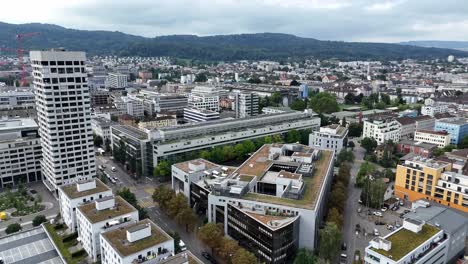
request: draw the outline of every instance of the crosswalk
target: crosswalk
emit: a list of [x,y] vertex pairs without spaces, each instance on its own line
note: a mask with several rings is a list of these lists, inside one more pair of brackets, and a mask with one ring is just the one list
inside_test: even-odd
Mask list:
[[147,208],[154,207],[155,205],[155,204],[150,197],[145,197],[138,201],[138,204],[143,208]]

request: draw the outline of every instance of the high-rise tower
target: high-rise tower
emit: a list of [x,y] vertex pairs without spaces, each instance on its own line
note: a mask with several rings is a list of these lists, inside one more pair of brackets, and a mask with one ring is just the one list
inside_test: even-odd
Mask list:
[[96,176],[95,158],[91,125],[90,100],[89,89],[87,83],[87,76],[84,68],[86,57],[84,52],[71,52],[58,49],[49,51],[31,51],[30,56],[33,72],[35,94],[39,131],[43,154],[41,165],[44,182],[50,191],[55,191],[58,186],[72,183],[79,179],[89,179]]

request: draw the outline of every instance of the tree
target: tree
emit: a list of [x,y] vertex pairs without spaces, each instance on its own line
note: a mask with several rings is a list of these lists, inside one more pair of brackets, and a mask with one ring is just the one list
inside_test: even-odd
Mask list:
[[47,222],[47,220],[46,216],[42,215],[38,215],[36,216],[35,216],[32,222],[32,225],[35,227],[41,225],[43,223]]
[[169,206],[169,202],[175,197],[175,193],[173,190],[169,189],[163,185],[161,185],[155,189],[152,196],[153,201],[158,203],[160,207],[164,210],[166,210]]
[[282,98],[280,92],[274,92],[271,96],[271,101],[277,106],[283,105],[282,104]]
[[295,80],[293,80],[290,82],[290,86],[300,86],[301,84],[301,83],[294,79]]
[[171,174],[171,166],[168,161],[164,160],[160,160],[157,165],[154,169],[153,174],[156,177],[160,177],[164,179],[167,179]]
[[468,148],[468,136],[464,136],[461,142],[459,147],[462,148]]
[[319,231],[319,247],[318,252],[320,257],[326,260],[331,261],[336,257],[340,249],[341,233],[337,227],[336,224],[327,222],[324,228]]
[[175,254],[177,254],[181,252],[180,241],[181,240],[180,237],[179,233],[175,232],[170,233],[170,235],[173,239],[174,241],[174,248]]
[[234,159],[234,147],[231,145],[224,145],[222,149],[222,156],[224,157],[224,161],[229,161]]
[[377,143],[375,139],[367,137],[365,137],[365,138],[361,140],[361,146],[365,149],[367,154],[373,153],[377,146]]
[[211,248],[212,253],[213,249],[218,247],[220,244],[224,234],[223,235],[223,230],[222,226],[219,225],[211,222],[206,224],[199,229],[198,234],[199,239]]
[[361,188],[364,186],[365,180],[369,174],[373,173],[376,169],[374,165],[373,164],[366,161],[362,164],[358,172],[356,179],[356,186]]
[[168,201],[167,202],[167,214],[172,218],[174,217],[186,207],[187,207],[188,203],[188,201],[184,194],[180,193],[178,193]]
[[295,100],[289,107],[293,110],[300,111],[304,111],[307,107],[307,103],[303,100],[297,99],[299,100]]
[[355,146],[355,143],[353,141],[349,141],[348,143],[348,147],[352,149],[350,150],[354,150]]
[[346,148],[343,148],[339,153],[337,156],[337,158],[336,162],[338,166],[344,162],[353,162],[355,157],[354,156],[353,152],[351,151],[346,150]]
[[198,74],[197,74],[195,78],[195,82],[207,82],[208,78],[207,78],[206,74],[202,73]]
[[96,147],[101,147],[103,143],[103,140],[101,136],[94,134],[93,135],[93,139],[95,148]]
[[17,232],[21,230],[22,230],[22,228],[20,224],[18,223],[14,223],[9,225],[8,225],[5,231],[6,234],[9,234]]
[[245,149],[244,148],[243,144],[236,144],[234,147],[234,155],[236,159],[240,161],[241,160],[243,159],[246,153]]
[[334,185],[330,195],[329,206],[337,208],[340,212],[344,212],[344,207],[346,203],[346,188],[345,188],[343,183],[339,182]]
[[344,98],[345,102],[345,104],[349,104],[350,105],[355,103],[355,97],[352,93],[348,93]]
[[301,250],[300,248],[295,257],[293,264],[313,264],[317,263],[317,261],[316,257],[313,253],[313,252],[307,249],[303,248]]
[[289,143],[295,143],[300,141],[301,140],[301,136],[299,132],[297,130],[293,129],[293,130],[288,131],[286,135],[286,142]]
[[372,180],[367,177],[365,180],[361,194],[361,199],[363,203],[372,208],[379,209],[382,207],[383,203],[384,196],[386,189],[386,185],[383,180],[384,179],[378,179]]
[[255,144],[251,141],[253,140],[246,140],[242,142],[242,145],[246,155],[247,154],[254,152],[256,150],[255,148]]
[[243,248],[240,248],[234,255],[232,258],[232,263],[235,264],[253,264],[257,263],[257,260],[254,254],[248,251]]
[[348,136],[353,137],[360,137],[363,129],[362,124],[356,123],[351,123],[348,127]]
[[255,84],[259,84],[263,82],[256,76],[252,76],[254,77],[249,78],[247,82],[250,83]]
[[342,214],[340,214],[339,210],[336,208],[334,207],[330,209],[328,213],[327,220],[326,220],[327,222],[336,224],[336,226],[340,229],[341,229],[343,222],[343,218]]
[[218,253],[221,258],[227,260],[229,263],[230,261],[235,254],[240,248],[237,241],[234,240],[226,237],[223,237],[221,243],[221,245],[218,249]]
[[329,113],[337,112],[339,111],[339,107],[335,96],[329,93],[323,92],[321,92],[317,94],[313,96],[312,96],[309,102],[309,107],[313,109],[313,111],[317,112],[318,113]]
[[129,188],[125,187],[117,191],[117,195],[121,196],[122,198],[133,206],[138,205],[138,202],[134,193],[131,192]]
[[176,222],[181,225],[185,225],[186,231],[187,232],[188,232],[194,229],[197,223],[198,218],[197,217],[194,213],[192,209],[186,204],[184,208],[180,210],[176,216],[175,217]]

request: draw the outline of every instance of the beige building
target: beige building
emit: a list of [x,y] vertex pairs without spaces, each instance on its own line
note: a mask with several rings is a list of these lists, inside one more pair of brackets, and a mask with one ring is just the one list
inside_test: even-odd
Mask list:
[[138,124],[138,128],[143,130],[146,129],[154,129],[158,128],[175,126],[177,125],[177,121],[175,117],[171,116],[164,116],[160,117],[157,117],[156,119],[148,121],[140,121]]
[[441,131],[421,130],[417,130],[414,136],[414,140],[418,142],[429,143],[437,145],[440,148],[442,148],[449,145],[450,143],[450,134],[449,134],[445,131]]

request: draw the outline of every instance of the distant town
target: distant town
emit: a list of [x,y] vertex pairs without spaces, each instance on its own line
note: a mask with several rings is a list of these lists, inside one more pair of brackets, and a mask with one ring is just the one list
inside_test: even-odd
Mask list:
[[203,62],[167,57],[88,56],[85,52],[56,48],[26,52],[19,57],[0,55],[0,264],[21,263],[184,264],[204,263],[241,264],[326,263],[379,264],[466,263],[468,227],[468,58],[449,57],[429,60],[361,61],[317,60]]

